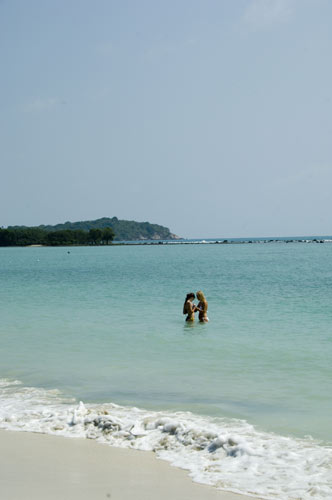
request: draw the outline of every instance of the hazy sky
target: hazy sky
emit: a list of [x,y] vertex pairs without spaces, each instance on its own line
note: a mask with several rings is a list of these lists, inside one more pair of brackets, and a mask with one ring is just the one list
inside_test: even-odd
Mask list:
[[332,235],[332,0],[0,0],[0,163],[1,173],[0,226],[19,224],[34,225],[110,217],[160,223],[182,237],[237,237],[307,235]]

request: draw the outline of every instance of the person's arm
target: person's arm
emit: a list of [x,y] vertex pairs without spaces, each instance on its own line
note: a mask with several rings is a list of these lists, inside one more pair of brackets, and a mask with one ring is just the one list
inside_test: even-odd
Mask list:
[[189,303],[190,312],[192,313],[196,311],[196,305],[190,302]]

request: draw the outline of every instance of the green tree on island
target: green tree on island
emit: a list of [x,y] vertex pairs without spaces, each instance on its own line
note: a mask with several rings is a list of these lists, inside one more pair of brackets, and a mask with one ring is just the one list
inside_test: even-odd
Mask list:
[[114,232],[111,227],[106,227],[106,228],[102,230],[102,241],[108,245],[109,245],[109,242],[112,242],[114,238],[115,235]]
[[88,241],[92,244],[99,245],[102,239],[102,230],[100,229],[90,229],[88,235]]

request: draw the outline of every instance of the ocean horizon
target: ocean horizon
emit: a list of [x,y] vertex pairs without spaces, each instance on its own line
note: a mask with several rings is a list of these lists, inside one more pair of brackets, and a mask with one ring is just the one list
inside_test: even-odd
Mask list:
[[295,242],[305,243],[318,242],[332,242],[332,236],[326,235],[305,235],[303,236],[268,236],[264,237],[260,236],[250,237],[228,237],[190,238],[178,237],[175,239],[162,240],[156,239],[124,240],[114,241],[113,245],[122,244],[142,244],[146,243],[157,244],[160,242],[172,244],[191,243],[226,243],[224,242],[233,243],[272,243]]

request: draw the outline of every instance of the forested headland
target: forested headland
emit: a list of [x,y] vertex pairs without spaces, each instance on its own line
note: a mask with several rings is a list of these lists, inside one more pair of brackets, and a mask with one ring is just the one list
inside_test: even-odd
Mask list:
[[112,218],[103,218],[91,221],[70,222],[54,225],[43,225],[35,227],[17,226],[10,226],[6,228],[0,228],[0,246],[18,246],[41,245],[49,246],[70,245],[108,245],[115,241],[154,240],[164,240],[179,239],[176,235],[172,234],[168,228],[147,222],[141,222],[122,220],[114,217]]

